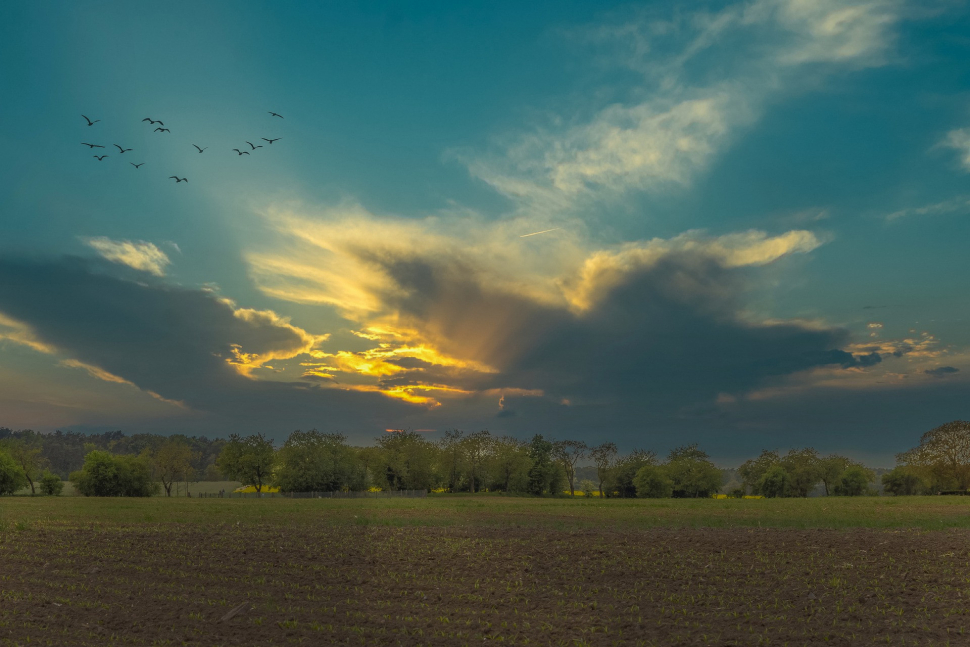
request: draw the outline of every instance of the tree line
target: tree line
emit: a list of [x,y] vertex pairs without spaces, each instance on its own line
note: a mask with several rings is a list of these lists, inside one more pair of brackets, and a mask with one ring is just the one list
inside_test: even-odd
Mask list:
[[[171,496],[174,483],[197,478],[237,480],[262,492],[268,485],[286,492],[362,491],[373,487],[383,490],[419,490],[475,493],[484,491],[539,496],[582,493],[607,497],[706,497],[722,491],[730,496],[805,497],[820,487],[825,495],[854,496],[874,494],[875,471],[842,455],[823,456],[811,448],[793,449],[783,454],[768,449],[737,468],[737,482],[725,484],[724,474],[695,443],[677,448],[661,459],[655,452],[637,449],[623,455],[612,441],[593,446],[578,440],[555,440],[537,434],[527,441],[483,431],[467,433],[454,429],[435,441],[409,430],[382,435],[370,447],[351,446],[342,434],[295,430],[279,447],[262,433],[214,440],[187,436],[125,435],[120,432],[86,436],[72,432],[48,434],[0,429],[0,495],[26,487],[47,494],[62,486],[63,469],[80,494],[100,496],[148,496],[162,493]],[[897,467],[881,476],[885,492],[898,496],[970,489],[970,423],[956,420],[924,433],[918,446],[897,456]]]

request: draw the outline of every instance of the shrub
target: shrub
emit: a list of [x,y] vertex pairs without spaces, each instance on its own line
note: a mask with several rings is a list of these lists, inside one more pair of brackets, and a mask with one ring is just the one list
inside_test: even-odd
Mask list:
[[145,497],[159,493],[160,487],[152,478],[151,470],[147,458],[124,455],[114,455],[109,452],[96,450],[86,454],[83,469],[73,473],[69,476],[78,492],[85,496],[111,497],[116,496]]
[[667,474],[665,469],[661,466],[649,465],[645,465],[639,469],[633,479],[636,491],[638,497],[649,498],[669,498],[673,492],[673,482]]
[[0,495],[9,495],[27,486],[28,482],[23,469],[11,456],[4,452],[0,451]]
[[49,496],[57,496],[62,493],[64,485],[61,479],[58,475],[54,474],[48,470],[45,470],[40,477],[40,489],[42,494]]

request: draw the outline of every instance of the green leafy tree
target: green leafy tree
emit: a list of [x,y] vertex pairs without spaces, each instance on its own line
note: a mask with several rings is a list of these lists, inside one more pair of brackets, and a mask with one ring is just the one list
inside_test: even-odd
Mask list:
[[4,451],[0,450],[0,495],[9,495],[27,486],[27,479],[21,466],[9,454]]
[[29,486],[32,494],[36,494],[35,484],[47,462],[43,456],[43,441],[41,435],[26,429],[19,438],[6,440],[2,443],[10,457],[20,465]]
[[171,496],[172,485],[177,481],[187,481],[194,471],[192,464],[194,453],[188,443],[183,438],[172,437],[161,445],[155,452],[153,461],[156,473],[161,482],[167,496]]
[[709,459],[708,455],[699,449],[696,444],[679,447],[671,451],[664,469],[673,483],[673,495],[680,497],[706,497],[718,491],[722,483],[722,472]]
[[656,464],[656,453],[646,450],[634,449],[631,453],[615,461],[613,466],[609,473],[609,479],[605,488],[607,495],[614,495],[625,498],[637,497],[637,492],[634,480],[637,472],[644,466]]
[[359,491],[367,488],[367,476],[364,464],[356,452],[346,444],[344,435],[336,433],[321,433],[315,430],[304,432],[298,430],[292,433],[277,453],[277,466],[274,476],[274,484],[285,492],[308,492]]
[[604,497],[604,483],[609,477],[610,470],[614,467],[618,454],[617,446],[611,442],[605,442],[590,449],[590,455],[596,468],[599,494],[601,498]]
[[923,434],[917,447],[897,456],[897,463],[911,468],[926,479],[934,490],[957,489],[965,490],[970,488],[970,422],[957,420],[943,424]]
[[218,457],[217,464],[221,472],[231,479],[237,480],[246,485],[252,485],[259,494],[265,485],[270,481],[275,458],[275,453],[272,440],[266,438],[260,433],[243,438],[236,434],[232,434]]
[[673,492],[674,483],[668,475],[666,470],[663,466],[651,465],[645,465],[638,470],[633,480],[634,484],[636,488],[637,496],[645,498],[669,498]]
[[531,440],[529,446],[529,456],[531,463],[528,475],[528,492],[538,496],[545,494],[559,494],[565,477],[561,468],[554,460],[554,443],[544,439],[542,435],[536,434]]
[[820,471],[820,479],[824,487],[826,496],[834,494],[834,490],[840,481],[843,473],[853,462],[845,456],[833,454],[821,459],[819,463]]
[[530,457],[528,444],[508,436],[503,436],[494,440],[493,451],[488,464],[488,470],[495,488],[507,492],[524,492],[528,490],[529,482],[529,473],[532,463]]
[[780,464],[780,455],[775,451],[763,450],[758,457],[744,462],[737,470],[743,486],[746,491],[756,495],[761,493],[759,485],[767,471],[774,466]]
[[926,488],[926,484],[923,478],[917,473],[911,469],[903,466],[898,466],[892,470],[883,474],[881,478],[885,492],[895,496],[912,495],[922,494]]
[[84,496],[113,497],[145,497],[157,494],[160,488],[152,477],[151,465],[147,453],[139,456],[115,455],[103,450],[94,450],[86,456],[82,470],[72,473],[70,478],[76,490]]
[[552,455],[562,468],[568,482],[571,497],[575,495],[575,473],[576,465],[582,460],[588,456],[589,448],[585,442],[576,440],[566,440],[553,443],[553,450]]
[[776,498],[788,496],[791,480],[790,476],[785,468],[780,464],[775,464],[768,468],[762,475],[756,486],[757,491],[762,495],[769,498]]
[[59,476],[46,469],[41,475],[39,481],[40,489],[42,494],[48,496],[57,496],[61,494],[64,486],[63,482]]
[[431,489],[441,481],[437,467],[440,461],[438,447],[416,432],[407,431],[390,433],[377,439],[377,445],[364,453],[374,483],[385,489],[396,490],[410,490]]
[[820,481],[822,477],[822,467],[821,460],[816,450],[812,448],[792,449],[783,456],[780,461],[781,466],[786,470],[789,476],[788,492],[786,496],[799,497],[807,497]]
[[477,484],[484,476],[484,464],[490,455],[494,445],[494,440],[486,429],[464,437],[460,442],[462,459],[467,473],[470,493],[476,493]]
[[464,434],[461,430],[455,429],[453,430],[446,430],[443,438],[438,442],[439,450],[439,455],[442,461],[443,471],[446,476],[446,486],[449,492],[457,492],[459,483],[463,449],[462,444]]
[[842,496],[861,496],[867,494],[869,490],[869,484],[875,480],[875,475],[873,471],[858,465],[852,465],[843,472],[839,483],[835,488],[835,494]]

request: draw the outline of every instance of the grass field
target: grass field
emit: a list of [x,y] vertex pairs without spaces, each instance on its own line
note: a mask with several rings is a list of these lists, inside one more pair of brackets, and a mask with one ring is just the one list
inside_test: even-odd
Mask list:
[[293,500],[287,499],[112,499],[16,497],[0,498],[0,645],[100,645],[479,645],[491,642],[513,645],[970,645],[970,499],[958,497],[773,500],[581,500],[445,495],[418,499]]

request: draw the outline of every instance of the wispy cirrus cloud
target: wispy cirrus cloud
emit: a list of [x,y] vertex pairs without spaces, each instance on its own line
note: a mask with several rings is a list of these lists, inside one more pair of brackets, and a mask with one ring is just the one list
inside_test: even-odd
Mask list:
[[970,173],[970,128],[954,129],[949,132],[939,145],[956,150],[960,157],[961,166]]
[[[587,119],[561,114],[530,133],[505,136],[494,152],[484,155],[468,151],[456,153],[473,174],[531,211],[556,212],[588,199],[616,196],[631,190],[657,191],[686,186],[735,140],[737,133],[757,120],[772,102],[790,92],[801,92],[833,72],[884,65],[890,58],[896,37],[896,25],[904,18],[905,3],[897,0],[761,0],[751,3],[737,3],[715,12],[700,10],[670,18],[646,10],[629,19],[576,32],[579,40],[608,49],[602,59],[641,73],[644,83],[629,94],[630,99],[595,108]],[[577,115],[591,107],[580,106]]]
[[84,243],[95,250],[105,259],[111,262],[123,264],[134,269],[147,272],[156,276],[165,276],[165,269],[171,262],[168,256],[154,244],[146,241],[113,240],[106,237],[90,237],[81,239]]

